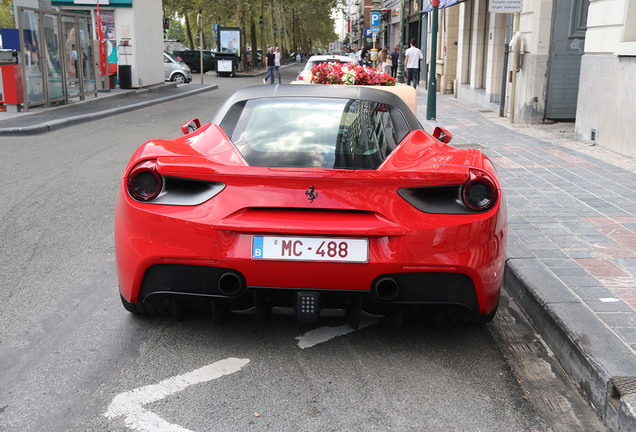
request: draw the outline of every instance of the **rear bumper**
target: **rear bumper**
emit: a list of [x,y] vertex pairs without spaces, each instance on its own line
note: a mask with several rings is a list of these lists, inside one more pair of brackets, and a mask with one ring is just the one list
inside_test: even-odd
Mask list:
[[261,298],[268,308],[295,308],[297,292],[312,292],[320,295],[322,308],[331,309],[347,309],[357,301],[361,299],[365,312],[382,314],[392,306],[409,305],[447,305],[460,306],[474,313],[479,313],[479,307],[473,282],[468,276],[456,273],[421,272],[382,274],[375,278],[367,290],[335,289],[316,289],[280,287],[269,287],[247,286],[245,277],[235,269],[192,265],[170,264],[158,264],[146,269],[137,300],[146,303],[172,301],[177,300],[186,301],[195,308],[206,309],[208,301],[215,301],[230,310],[245,311],[255,306],[257,296]]
[[[351,316],[362,312],[372,315],[388,315],[404,307],[427,306],[448,306],[464,311],[468,316],[480,315],[475,288],[470,277],[457,273],[408,273],[379,275],[368,290],[325,289],[319,290],[246,286],[244,277],[235,270],[226,268],[170,264],[153,265],[146,271],[139,294],[138,300],[147,305],[163,306],[169,310],[174,302],[202,311],[215,313],[219,308],[228,311],[258,315],[259,311],[266,314],[272,313],[299,316],[299,297],[310,295],[316,297],[317,309],[315,316]],[[391,281],[390,290],[385,288],[386,281]]]
[[[397,220],[398,228],[342,228],[344,223],[336,223],[331,230],[326,223],[315,232],[319,223],[308,224],[304,232],[299,230],[300,222],[284,235],[344,236],[369,239],[369,261],[364,263],[275,261],[257,260],[251,258],[253,235],[271,232],[266,225],[241,231],[224,215],[236,213],[226,210],[219,198],[197,207],[189,207],[146,205],[132,202],[122,188],[118,198],[115,221],[115,246],[120,293],[125,300],[132,303],[171,298],[217,299],[228,308],[245,309],[250,307],[255,295],[268,297],[271,307],[293,304],[294,293],[301,291],[317,292],[326,302],[349,302],[362,298],[369,309],[408,304],[441,304],[460,305],[476,313],[487,314],[496,308],[503,278],[506,243],[506,207],[499,207],[488,214],[468,219],[457,215],[436,217],[435,221],[423,218],[421,213],[404,202],[395,212],[409,221],[409,227]],[[236,275],[242,287],[239,293],[230,294],[218,292],[219,279],[228,272]],[[391,294],[393,282],[387,283],[389,294],[383,299],[374,291],[377,281],[389,278],[399,287],[395,296]]]

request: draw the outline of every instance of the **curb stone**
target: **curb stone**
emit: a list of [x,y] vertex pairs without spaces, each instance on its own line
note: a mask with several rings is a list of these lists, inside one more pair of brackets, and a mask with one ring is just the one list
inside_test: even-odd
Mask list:
[[[636,431],[636,394],[621,397],[617,404],[612,402],[613,392],[610,378],[621,376],[629,376],[634,374],[633,354],[624,346],[613,332],[601,323],[583,302],[573,295],[571,291],[542,263],[535,259],[508,258],[504,276],[504,285],[511,296],[526,313],[572,380],[581,390],[601,419],[611,431]],[[537,288],[536,283],[541,284],[541,292]]]

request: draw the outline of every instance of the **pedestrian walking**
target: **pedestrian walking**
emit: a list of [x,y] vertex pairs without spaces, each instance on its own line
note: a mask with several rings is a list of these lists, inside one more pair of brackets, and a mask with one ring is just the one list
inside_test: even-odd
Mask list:
[[407,72],[407,84],[412,85],[415,89],[419,81],[420,61],[424,58],[422,53],[420,49],[416,47],[416,40],[414,37],[410,42],[410,48],[406,50],[405,57],[405,64]]
[[78,73],[78,57],[77,53],[76,46],[75,44],[72,44],[71,57],[73,64],[74,72],[76,77],[79,76]]
[[397,69],[399,61],[399,47],[400,46],[396,45],[393,52],[391,54],[392,61],[391,76],[395,78],[397,73]]
[[386,47],[380,51],[379,60],[380,68],[379,68],[382,72],[386,74],[390,74],[391,73],[392,63],[392,58],[388,51],[387,47]]
[[360,48],[356,53],[356,58],[358,62],[359,65],[362,66],[362,48]]
[[263,80],[263,84],[267,84],[267,79],[271,76],[271,80],[270,84],[274,84],[275,59],[275,56],[273,51],[273,47],[270,46],[267,53],[265,57],[265,62],[267,69],[267,73]]
[[[274,64],[275,64],[275,69],[277,73],[278,77],[278,84],[281,84],[280,65],[281,67],[281,55],[279,47],[276,47]],[[274,79],[272,76],[272,84]]]

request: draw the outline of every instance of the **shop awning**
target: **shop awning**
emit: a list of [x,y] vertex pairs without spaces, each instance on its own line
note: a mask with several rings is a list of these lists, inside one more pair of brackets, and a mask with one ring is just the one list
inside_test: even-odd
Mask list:
[[[467,1],[468,0],[440,0],[439,9],[445,8],[448,7]],[[430,0],[429,0],[428,4],[421,13],[426,13],[431,12],[433,8]]]

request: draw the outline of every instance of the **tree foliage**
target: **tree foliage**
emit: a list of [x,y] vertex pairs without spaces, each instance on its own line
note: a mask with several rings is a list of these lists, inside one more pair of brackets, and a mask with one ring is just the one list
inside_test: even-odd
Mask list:
[[170,27],[167,33],[167,38],[172,40],[173,39],[175,40],[186,41],[187,39],[186,31],[184,26],[179,19],[175,19],[170,21]]
[[15,28],[15,21],[11,11],[9,11],[13,8],[13,4],[12,0],[0,0],[0,28]]
[[[216,41],[213,29],[214,23],[222,26],[242,28],[242,48],[255,45],[259,48],[275,45],[280,46],[283,52],[287,54],[301,49],[309,53],[315,48],[325,47],[330,41],[336,40],[332,11],[338,7],[342,7],[344,0],[163,0],[164,14],[173,21],[183,22],[183,28],[186,39],[184,43],[194,49],[198,47],[197,36],[198,31],[196,21],[197,14],[201,11],[204,40],[208,46],[203,48],[216,48]],[[263,16],[262,45],[259,20]]]

